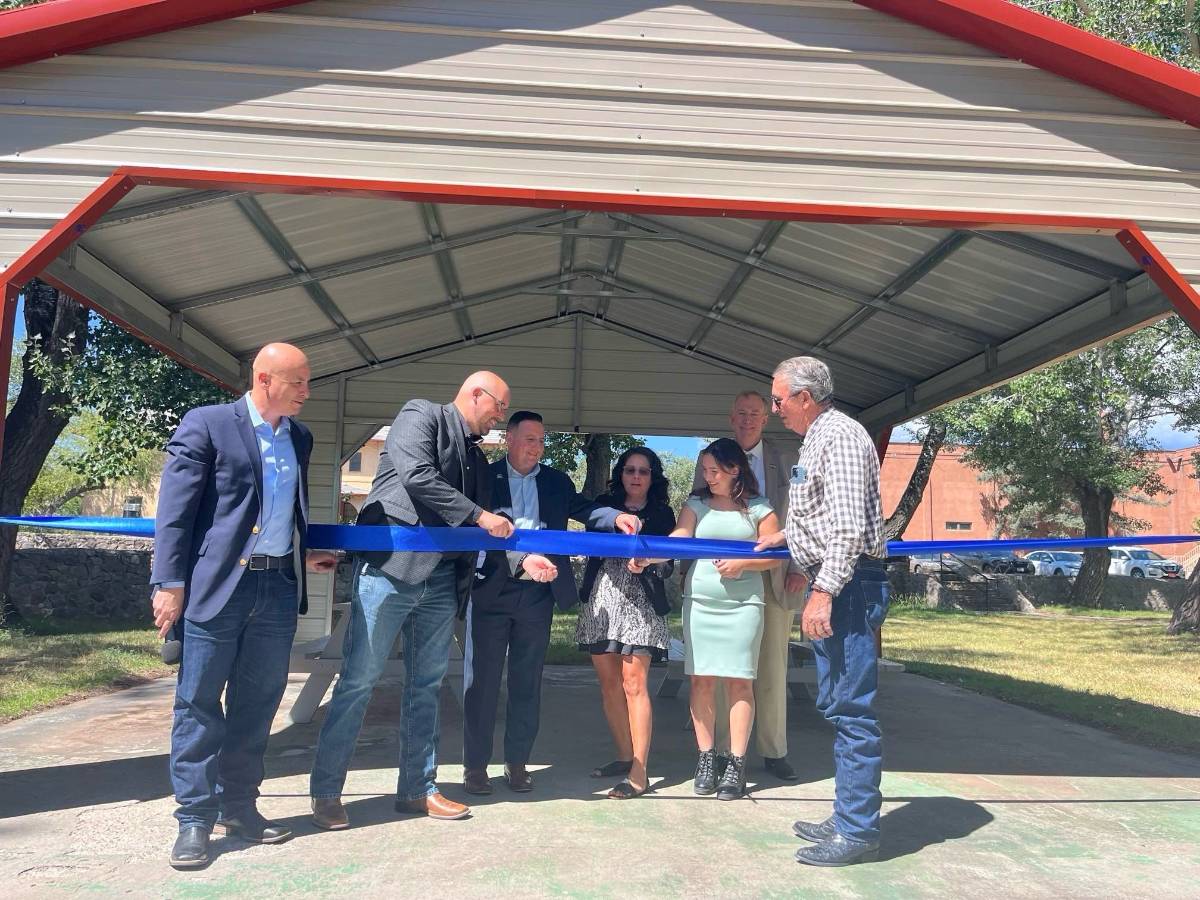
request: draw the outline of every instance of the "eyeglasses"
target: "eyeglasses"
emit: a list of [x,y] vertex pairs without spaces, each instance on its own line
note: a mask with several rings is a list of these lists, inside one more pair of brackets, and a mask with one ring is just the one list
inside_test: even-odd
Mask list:
[[623,468],[623,474],[638,476],[650,476],[652,471],[648,468],[642,468],[628,467]]
[[487,389],[480,387],[479,389],[493,399],[496,403],[501,413],[505,412],[509,408],[509,404],[502,401],[489,391]]
[[782,406],[787,400],[796,395],[794,392],[793,394],[789,394],[787,398],[781,398],[772,394],[770,397],[771,408],[774,409],[782,408]]

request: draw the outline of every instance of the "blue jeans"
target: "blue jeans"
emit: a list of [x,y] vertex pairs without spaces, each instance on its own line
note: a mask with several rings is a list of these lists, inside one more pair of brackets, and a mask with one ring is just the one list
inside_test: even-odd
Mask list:
[[397,635],[401,635],[406,678],[402,690],[399,769],[396,797],[403,800],[419,799],[438,792],[435,782],[439,731],[439,691],[446,671],[457,601],[454,561],[441,562],[425,581],[414,584],[400,582],[368,564],[363,564],[356,580],[344,650],[345,656],[321,731],[309,789],[313,798],[339,798],[374,686],[383,673]]
[[264,756],[272,722],[286,688],[290,654],[297,623],[297,583],[290,570],[246,571],[223,609],[207,622],[183,621],[182,658],[177,680],[171,741],[170,775],[179,807],[175,814],[182,828],[201,826],[210,832],[220,813],[233,816],[254,807],[264,775]]
[[878,842],[881,800],[882,740],[880,727],[873,706],[877,685],[877,654],[875,634],[886,616],[889,600],[889,585],[882,563],[859,563],[850,582],[833,600],[831,622],[833,634],[829,638],[813,641],[818,686],[817,707],[835,729],[834,753],[835,771],[835,797],[834,818],[836,830],[847,839],[865,842]]
[[511,764],[528,764],[539,728],[542,674],[551,631],[554,601],[549,584],[510,580],[491,603],[470,602],[467,622],[467,649],[465,654],[464,707],[464,766],[469,769],[485,769],[491,760],[500,686],[506,658],[508,670],[508,697],[505,720],[504,761]]

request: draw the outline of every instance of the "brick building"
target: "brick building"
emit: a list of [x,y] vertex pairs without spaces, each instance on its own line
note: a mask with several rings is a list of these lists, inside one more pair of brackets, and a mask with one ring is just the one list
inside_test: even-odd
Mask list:
[[[989,510],[998,498],[999,490],[995,481],[980,479],[980,472],[963,464],[961,449],[944,449],[937,458],[922,500],[904,536],[908,540],[987,538],[995,536]],[[1173,493],[1155,498],[1152,503],[1118,502],[1116,509],[1123,514],[1150,522],[1147,534],[1189,534],[1197,531],[1193,524],[1200,515],[1200,483],[1196,479],[1195,453],[1200,452],[1200,445],[1187,448],[1154,452],[1163,481]],[[881,489],[885,513],[891,514],[908,483],[920,452],[920,445],[915,443],[894,443],[889,446],[881,471]],[[1177,548],[1161,548],[1164,555],[1183,556],[1196,545],[1181,545]]]

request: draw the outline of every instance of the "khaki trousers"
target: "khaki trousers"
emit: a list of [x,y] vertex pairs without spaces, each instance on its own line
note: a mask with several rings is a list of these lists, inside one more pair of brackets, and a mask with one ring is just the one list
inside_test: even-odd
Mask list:
[[[764,578],[765,595],[764,624],[759,655],[757,675],[754,686],[755,708],[754,728],[756,749],[763,757],[778,758],[787,756],[787,682],[790,634],[795,611],[786,609],[776,599],[769,578]],[[729,709],[723,683],[718,682],[715,695],[715,746],[720,750],[729,750]]]

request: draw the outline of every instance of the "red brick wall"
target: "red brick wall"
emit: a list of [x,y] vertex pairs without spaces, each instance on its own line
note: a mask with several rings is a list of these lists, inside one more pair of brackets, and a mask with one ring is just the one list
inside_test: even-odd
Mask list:
[[[996,498],[996,483],[979,480],[979,472],[962,464],[960,450],[943,450],[938,457],[922,500],[904,536],[908,540],[987,538],[992,537],[992,524],[986,514],[989,499]],[[1148,521],[1150,525],[1145,534],[1194,534],[1193,522],[1200,516],[1200,486],[1192,456],[1200,447],[1156,452],[1160,476],[1173,493],[1154,498],[1151,503],[1118,502],[1117,509],[1123,514]],[[920,444],[892,443],[888,450],[881,470],[881,487],[885,516],[892,513],[916,465]],[[970,522],[970,530],[951,530],[946,527],[947,522]],[[1165,555],[1181,555],[1190,544],[1178,549],[1159,548]]]

